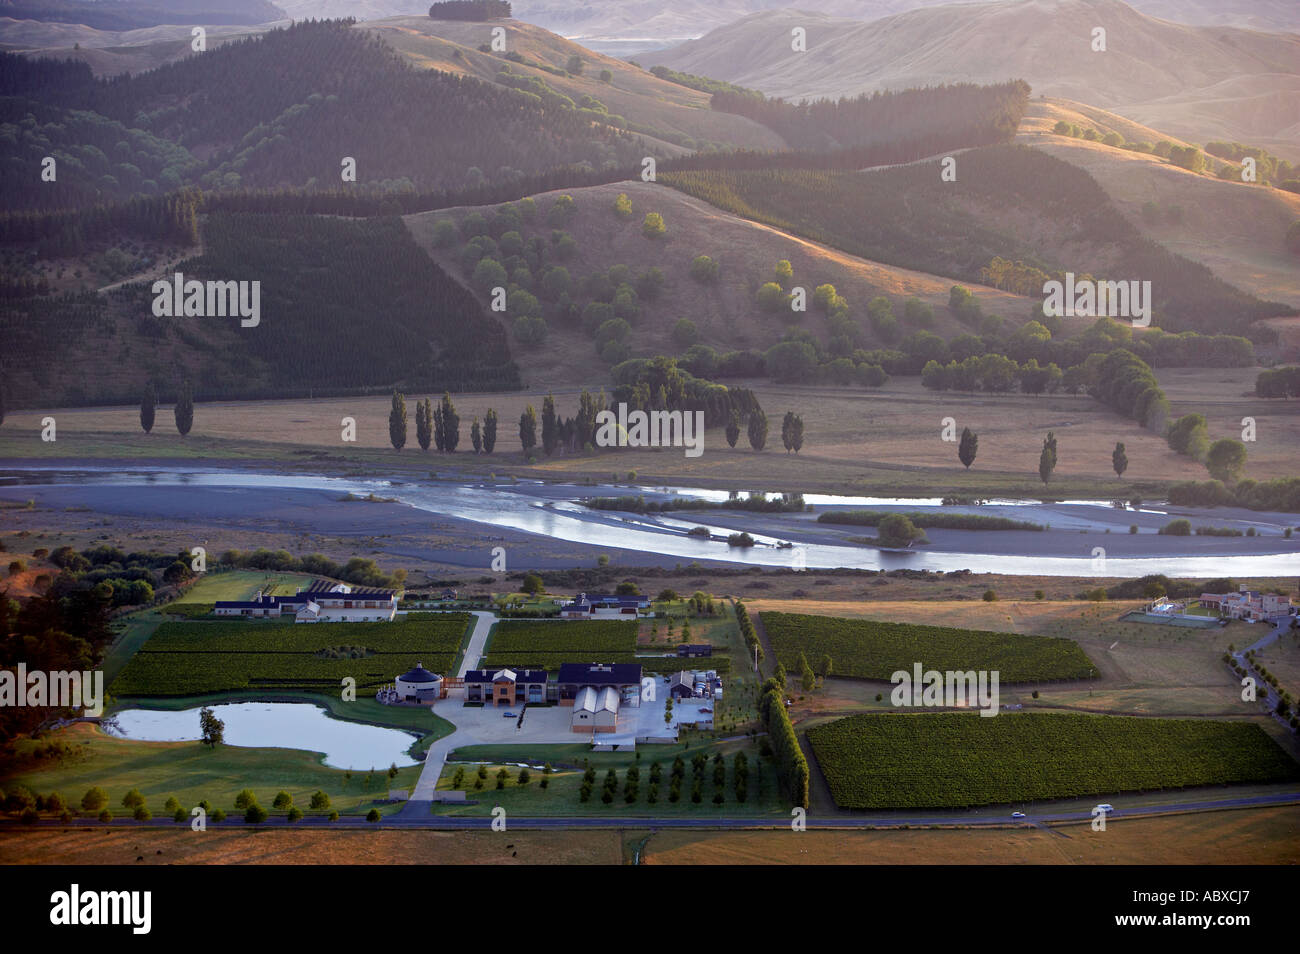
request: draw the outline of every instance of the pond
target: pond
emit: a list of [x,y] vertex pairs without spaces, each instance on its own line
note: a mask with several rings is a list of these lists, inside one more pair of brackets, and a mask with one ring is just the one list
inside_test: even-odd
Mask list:
[[[324,753],[324,764],[332,768],[382,772],[394,763],[399,767],[417,764],[406,752],[418,737],[414,733],[336,719],[322,707],[307,703],[248,702],[212,705],[212,712],[225,724],[224,743],[235,746],[287,748]],[[174,741],[199,740],[200,707],[179,711],[128,709],[116,714],[120,736],[138,741]]]

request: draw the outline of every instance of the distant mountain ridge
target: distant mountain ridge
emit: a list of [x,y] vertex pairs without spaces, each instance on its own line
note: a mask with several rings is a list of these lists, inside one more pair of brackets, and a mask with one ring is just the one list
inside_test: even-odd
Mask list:
[[[1004,0],[925,7],[870,22],[790,11],[770,11],[754,15],[672,49],[641,55],[639,62],[717,78],[785,98],[836,97],[870,91],[957,82],[993,83],[1023,77],[1037,94],[1066,98],[1104,108],[1193,142],[1223,139],[1259,144],[1300,143],[1300,34],[1269,34],[1224,27],[1191,27],[1154,19],[1117,0]],[[807,53],[793,52],[790,40],[794,26],[807,30]],[[1106,29],[1106,52],[1091,50],[1092,30],[1100,25]]]
[[[952,0],[762,0],[605,0],[577,3],[572,0],[513,0],[513,15],[577,39],[594,37],[609,38],[658,35],[665,39],[692,37],[762,11],[793,9],[864,21],[944,3]],[[1287,0],[1135,0],[1131,5],[1146,15],[1185,24],[1232,26],[1265,31],[1300,31],[1300,5]],[[319,0],[327,4],[338,0]]]

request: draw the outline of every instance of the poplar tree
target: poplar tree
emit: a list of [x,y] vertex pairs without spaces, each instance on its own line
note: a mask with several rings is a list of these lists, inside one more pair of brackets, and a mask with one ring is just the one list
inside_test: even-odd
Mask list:
[[748,424],[748,438],[752,448],[757,451],[762,451],[765,446],[768,430],[768,422],[765,414],[760,408],[756,408],[750,413]]
[[155,422],[157,398],[155,386],[151,380],[146,384],[140,408],[140,422],[145,433],[150,433]]
[[549,457],[554,451],[558,442],[558,430],[554,399],[552,394],[548,394],[544,400],[541,421],[541,437],[544,453]]
[[1040,456],[1039,469],[1040,478],[1044,484],[1047,484],[1056,466],[1057,460],[1057,446],[1054,432],[1049,432],[1048,436],[1044,439],[1043,446]]
[[182,437],[186,436],[192,428],[194,410],[191,384],[187,381],[182,386],[174,410],[175,423],[178,431]]
[[735,448],[740,432],[740,419],[739,412],[733,407],[731,410],[725,431],[726,439],[731,448]]
[[449,393],[445,391],[440,405],[444,449],[449,453],[455,452],[459,442],[459,417],[450,398]]
[[393,391],[392,404],[390,412],[389,425],[390,441],[395,449],[399,451],[404,447],[407,437],[407,413],[404,397],[400,392]]
[[534,408],[530,403],[521,415],[519,423],[519,433],[521,445],[526,456],[537,443],[537,416]]
[[486,413],[485,417],[483,433],[483,445],[484,453],[489,454],[493,453],[497,437],[498,417],[495,409],[489,408]]
[[432,435],[432,421],[430,420],[428,399],[417,403],[416,413],[417,440],[421,449],[427,452],[431,443]]

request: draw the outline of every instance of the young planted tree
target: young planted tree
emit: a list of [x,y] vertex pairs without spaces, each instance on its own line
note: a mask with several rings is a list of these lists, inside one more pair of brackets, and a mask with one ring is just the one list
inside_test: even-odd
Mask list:
[[740,418],[738,410],[732,407],[725,430],[726,440],[731,448],[735,448],[740,432]]
[[519,423],[519,433],[521,444],[524,454],[528,455],[537,442],[537,415],[533,406],[529,404],[521,415]]
[[182,437],[186,436],[192,428],[194,410],[192,389],[190,384],[187,380],[182,386],[174,410],[174,416],[177,429]]
[[140,409],[140,422],[145,433],[150,433],[155,422],[157,398],[155,386],[152,380],[146,383]]
[[475,417],[472,423],[470,433],[471,441],[475,454],[481,453],[482,447],[482,431],[479,420]]
[[392,398],[389,422],[390,441],[395,449],[399,451],[404,447],[407,437],[407,413],[404,397],[400,392],[394,391]]
[[432,426],[431,426],[433,439],[436,450],[440,453],[445,452],[445,431],[441,404],[435,407],[431,407],[430,414],[432,421]]
[[1117,442],[1112,454],[1112,462],[1113,468],[1118,477],[1122,477],[1128,466],[1128,462],[1125,445],[1121,442]]
[[483,449],[485,454],[489,454],[493,453],[497,437],[498,417],[495,409],[489,408],[485,414],[483,434]]
[[959,443],[958,455],[965,468],[969,468],[976,458],[978,449],[978,436],[968,428],[963,428]]

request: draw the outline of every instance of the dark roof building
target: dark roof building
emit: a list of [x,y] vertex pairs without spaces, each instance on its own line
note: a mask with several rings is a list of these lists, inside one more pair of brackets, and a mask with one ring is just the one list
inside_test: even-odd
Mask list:
[[711,657],[713,649],[712,644],[681,644],[677,646],[677,657]]
[[572,705],[583,689],[612,689],[622,692],[626,703],[633,706],[639,705],[642,674],[642,665],[633,663],[614,663],[610,664],[592,663],[565,663],[560,666],[557,688],[560,705]]
[[613,686],[635,684],[639,686],[642,678],[642,665],[632,663],[597,664],[565,663],[560,666],[558,680],[560,684],[580,684],[586,686]]

